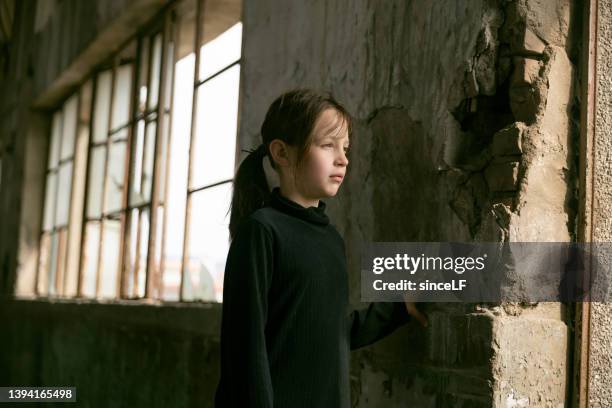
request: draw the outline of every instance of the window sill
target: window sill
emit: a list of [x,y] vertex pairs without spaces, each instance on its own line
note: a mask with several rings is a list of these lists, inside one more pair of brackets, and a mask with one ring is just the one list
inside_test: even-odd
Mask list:
[[71,320],[87,324],[93,324],[128,331],[135,329],[150,329],[208,336],[218,338],[220,333],[221,313],[222,304],[207,302],[165,302],[148,300],[106,300],[75,298],[70,299],[30,297],[8,298],[0,298],[0,319],[15,323],[16,319],[22,319],[29,322],[37,320],[58,323],[65,323]]

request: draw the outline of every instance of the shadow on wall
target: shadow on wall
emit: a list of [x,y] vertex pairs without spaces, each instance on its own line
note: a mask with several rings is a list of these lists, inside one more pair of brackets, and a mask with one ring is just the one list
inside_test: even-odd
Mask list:
[[434,196],[437,189],[435,161],[431,160],[431,143],[427,143],[428,136],[419,122],[413,121],[405,108],[387,108],[378,111],[370,121],[373,137],[371,161],[373,193],[373,207],[375,219],[373,241],[406,241],[435,240],[439,235],[439,209]]

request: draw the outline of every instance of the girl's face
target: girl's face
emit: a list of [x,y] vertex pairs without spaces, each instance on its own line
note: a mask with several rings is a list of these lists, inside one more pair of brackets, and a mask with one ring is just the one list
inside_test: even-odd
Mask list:
[[348,164],[347,153],[349,145],[348,129],[345,122],[335,109],[330,108],[323,111],[315,123],[312,135],[312,142],[301,164],[297,169],[295,178],[297,191],[307,200],[315,200],[335,196],[346,174]]

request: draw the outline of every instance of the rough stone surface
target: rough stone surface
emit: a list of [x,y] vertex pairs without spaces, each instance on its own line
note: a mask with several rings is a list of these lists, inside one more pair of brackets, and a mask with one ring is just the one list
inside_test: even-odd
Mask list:
[[539,57],[544,51],[546,45],[533,31],[531,27],[527,25],[525,13],[525,2],[513,1],[507,4],[505,8],[505,23],[503,28],[502,35],[508,42],[510,50],[513,55],[524,56]]
[[496,319],[493,331],[493,342],[495,351],[494,376],[499,379],[494,406],[499,407],[552,407],[559,408],[564,407],[564,398],[566,390],[566,367],[568,329],[565,323],[557,319],[553,319],[507,316]]
[[510,162],[506,163],[491,164],[486,170],[485,175],[489,189],[490,191],[512,191],[516,189],[518,180],[519,164],[518,162]]
[[545,48],[545,43],[532,31],[528,28],[526,28],[522,36],[522,40],[520,44],[520,48],[517,50],[519,53],[534,54],[542,54]]
[[548,79],[548,96],[546,105],[538,114],[539,120],[524,133],[523,142],[523,160],[524,174],[522,175],[518,198],[517,212],[513,215],[510,230],[510,240],[520,242],[542,241],[563,242],[570,240],[569,215],[565,208],[571,204],[567,186],[570,162],[568,141],[573,137],[569,117],[569,106],[571,101],[573,69],[563,49],[555,46],[550,57]]
[[517,122],[503,129],[496,133],[493,138],[492,151],[493,155],[498,156],[503,156],[520,155],[522,152],[522,138],[525,126],[521,122]]
[[514,60],[515,68],[511,82],[511,86],[528,86],[534,84],[539,75],[540,67],[540,63],[538,60],[530,58],[515,57]]
[[[577,130],[572,124],[572,108],[576,102],[573,95],[575,72],[568,55],[570,41],[565,11],[570,9],[565,1],[546,2],[526,0],[508,3],[506,7],[506,21],[502,31],[502,40],[508,42],[511,54],[515,56],[509,92],[510,104],[515,120],[520,121],[506,129],[520,128],[520,165],[518,169],[518,186],[515,197],[500,197],[483,220],[483,226],[493,225],[494,220],[502,229],[505,240],[512,242],[528,242],[537,241],[564,242],[572,239],[574,206],[573,195],[577,170],[572,164],[572,140],[577,139]],[[550,313],[549,309],[559,304],[540,304],[531,310],[518,304],[505,304],[500,308],[491,310],[499,318],[495,320],[494,336],[500,336],[494,342],[495,346],[493,365],[493,406],[500,407],[541,406],[560,407],[565,406],[568,387],[568,341],[570,333],[563,314]],[[546,11],[555,10],[554,25],[548,17],[550,32],[544,32],[539,20]],[[506,148],[518,147],[515,143],[502,147],[501,131],[494,140],[492,151],[499,153]],[[540,345],[531,343],[531,338],[545,339]]]
[[537,113],[538,113],[542,95],[540,94],[539,89],[529,86],[513,86],[510,90],[510,96],[512,111],[517,120],[531,124],[535,121]]
[[[612,0],[598,0],[598,31],[596,73],[596,101],[594,146],[595,156],[595,161],[592,165],[594,174],[593,185],[593,197],[592,240],[599,242],[612,242],[612,189],[612,172],[610,168],[612,151],[612,69],[612,44],[610,40],[612,36]],[[612,365],[612,304],[606,303],[592,302],[591,305],[589,379],[589,406],[595,407],[608,408],[612,407],[612,377],[609,372]],[[610,265],[610,259],[603,260]]]
[[516,0],[508,2],[506,9],[507,34],[510,38],[513,52],[520,55],[535,55],[542,54],[547,45],[570,47],[570,43],[566,40],[571,34],[571,17],[575,15],[575,10],[580,3],[569,0]]
[[545,81],[541,76],[543,65],[540,61],[532,58],[514,57],[514,69],[510,81],[510,87],[509,94],[512,111],[516,120],[532,124],[536,119],[537,114],[541,109],[546,100],[546,85]]
[[[573,2],[569,0],[519,0],[518,2],[524,13],[527,25],[533,32],[533,38],[539,38],[548,45],[565,46],[570,32],[570,17],[575,6]],[[576,3],[577,6],[582,3]]]

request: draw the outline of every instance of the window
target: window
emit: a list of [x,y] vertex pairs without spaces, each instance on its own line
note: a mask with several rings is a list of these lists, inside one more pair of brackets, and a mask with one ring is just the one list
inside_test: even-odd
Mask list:
[[62,108],[53,115],[51,130],[51,135],[46,174],[45,197],[37,283],[37,293],[42,295],[76,296],[77,286],[79,249],[77,244],[80,240],[80,235],[84,188],[83,177],[85,166],[88,132],[87,107],[91,93],[91,85],[88,81],[78,92],[67,99]]
[[[176,266],[178,260],[175,256],[182,254],[182,273],[181,298],[187,300],[202,299],[209,300],[214,299],[221,300],[223,275],[229,239],[227,210],[231,197],[231,182],[234,172],[236,143],[242,26],[239,21],[240,9],[229,2],[229,13],[221,13],[221,2],[205,1],[204,21],[195,26],[203,28],[199,36],[197,55],[187,45],[185,54],[180,61],[186,63],[176,68],[188,72],[189,76],[198,71],[193,89],[185,89],[187,95],[193,94],[194,106],[187,107],[186,111],[195,110],[195,118],[191,133],[191,153],[187,183],[185,240],[182,249],[177,246],[170,249]],[[164,284],[169,288],[177,280],[175,271],[174,279],[169,273]],[[186,31],[187,40],[193,37]],[[186,27],[194,27],[188,23]]]
[[221,301],[224,264],[229,244],[228,227],[232,180],[235,166],[242,28],[240,20],[241,4],[234,0],[186,0],[177,3],[131,41],[108,63],[100,67],[53,115],[46,179],[44,211],[36,289],[38,295],[73,297],[181,300]]

